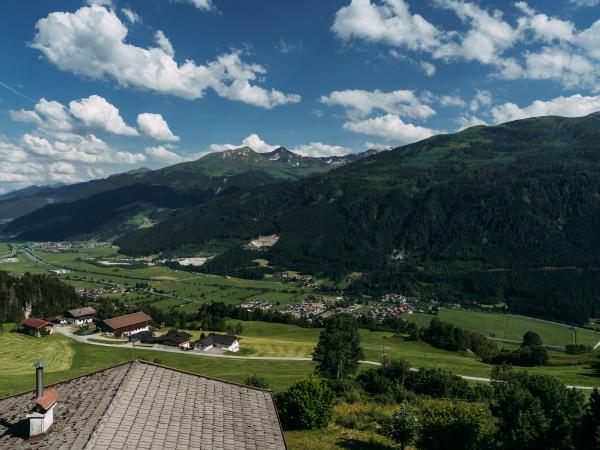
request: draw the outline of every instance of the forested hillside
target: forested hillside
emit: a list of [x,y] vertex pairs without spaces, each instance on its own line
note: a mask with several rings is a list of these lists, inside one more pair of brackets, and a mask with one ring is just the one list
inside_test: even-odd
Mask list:
[[600,256],[600,114],[582,118],[547,117],[522,120],[494,127],[475,127],[453,135],[439,136],[364,159],[324,175],[281,186],[269,186],[183,211],[153,228],[129,234],[119,241],[123,252],[134,254],[173,252],[190,254],[217,240],[231,247],[204,268],[208,271],[243,274],[258,270],[252,260],[257,258],[256,252],[244,248],[242,243],[259,235],[281,234],[278,244],[260,254],[270,265],[339,279],[352,271],[365,274],[354,288],[375,292],[399,289],[448,301],[506,303],[515,311],[579,322],[600,314],[600,282],[596,274]]
[[0,201],[0,221],[9,217],[15,218],[3,229],[6,233],[28,240],[65,240],[83,237],[94,237],[108,239],[136,228],[142,223],[151,224],[175,209],[194,206],[216,196],[223,197],[261,186],[287,181],[294,181],[312,175],[326,172],[330,169],[361,158],[362,153],[348,157],[324,158],[303,157],[282,147],[269,153],[257,153],[247,147],[240,149],[211,153],[195,161],[181,163],[154,171],[140,170],[116,175],[103,179],[66,186],[29,189]]
[[73,288],[61,282],[56,278],[47,276],[25,274],[20,279],[0,270],[0,323],[19,322],[24,318],[25,311],[29,308],[33,317],[47,317],[51,315],[59,314],[72,307],[80,306],[80,299]]

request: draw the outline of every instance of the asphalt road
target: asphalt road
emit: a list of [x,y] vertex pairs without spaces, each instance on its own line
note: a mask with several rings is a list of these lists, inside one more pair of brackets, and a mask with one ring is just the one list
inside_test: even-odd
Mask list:
[[[136,346],[134,349],[132,343],[120,344],[111,344],[109,340],[105,343],[89,341],[89,338],[99,339],[97,335],[85,336],[73,335],[68,327],[59,326],[54,329],[67,337],[83,343],[100,346],[118,348],[127,348],[138,351],[150,350],[183,354],[187,356],[196,357],[206,357],[245,360],[287,361],[312,361],[312,358],[302,357],[279,357],[257,356],[244,356],[217,354],[195,351],[183,351],[177,348],[164,346],[144,347]],[[461,375],[456,375],[465,380],[483,382],[492,382],[490,378]],[[593,390],[595,387],[585,386],[566,386],[569,388],[584,390]],[[380,362],[364,360],[360,360],[361,364],[380,366]],[[415,368],[410,369],[414,371],[419,370]]]

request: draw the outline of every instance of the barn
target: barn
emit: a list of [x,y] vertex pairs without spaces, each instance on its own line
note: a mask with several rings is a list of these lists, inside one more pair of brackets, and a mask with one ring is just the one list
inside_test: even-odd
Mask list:
[[116,338],[120,338],[127,337],[133,334],[145,331],[149,331],[152,317],[141,311],[109,319],[104,320],[101,327],[104,332]]

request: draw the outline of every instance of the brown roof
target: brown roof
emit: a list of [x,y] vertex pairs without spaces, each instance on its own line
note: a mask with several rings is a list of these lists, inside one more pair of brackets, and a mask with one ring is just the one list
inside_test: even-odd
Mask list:
[[24,406],[31,397],[31,392],[0,399],[0,450],[17,450],[21,449],[50,450],[59,449],[84,450],[148,449],[152,448],[171,449],[175,448],[205,450],[230,449],[286,450],[285,442],[271,392],[213,379],[141,361],[121,365],[53,385],[60,395],[54,411],[54,425],[41,441],[33,445],[28,443]]
[[82,308],[77,308],[69,310],[67,312],[71,317],[76,318],[93,315],[97,312],[94,308],[90,307],[80,307]]
[[22,325],[28,328],[38,330],[45,326],[53,326],[54,324],[46,320],[37,318],[30,317],[22,322]]
[[40,406],[44,411],[48,411],[56,402],[58,400],[59,396],[58,392],[54,389],[50,388],[46,388],[43,392],[43,396],[32,399],[30,403],[36,405]]
[[114,330],[146,322],[149,322],[153,319],[148,315],[141,311],[138,312],[105,320],[104,319],[104,323]]

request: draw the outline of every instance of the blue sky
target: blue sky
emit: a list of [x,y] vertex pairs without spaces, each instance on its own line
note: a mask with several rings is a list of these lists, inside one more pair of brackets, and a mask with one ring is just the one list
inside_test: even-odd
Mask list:
[[245,144],[262,153],[280,145],[307,155],[321,156],[403,144],[478,124],[493,124],[525,117],[551,114],[578,116],[600,110],[600,0],[543,1],[375,0],[7,0],[0,3],[1,51],[5,61],[0,67],[0,192],[35,184],[81,181],[143,166],[155,168]]

